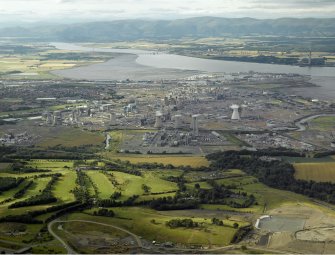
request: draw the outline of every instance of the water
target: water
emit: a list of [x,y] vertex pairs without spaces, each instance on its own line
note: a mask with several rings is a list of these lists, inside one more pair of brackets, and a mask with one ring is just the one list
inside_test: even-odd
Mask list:
[[[268,64],[204,59],[149,51],[130,49],[118,49],[90,48],[68,43],[52,43],[57,49],[82,51],[89,52],[93,51],[100,52],[105,52],[129,54],[133,54],[134,57],[129,57],[127,61],[120,58],[122,65],[118,66],[118,59],[111,60],[103,64],[99,64],[83,67],[56,71],[55,73],[69,78],[86,79],[125,79],[129,78],[137,80],[154,79],[183,78],[199,72],[230,73],[246,72],[250,71],[268,73],[293,73],[311,76],[311,81],[321,87],[307,88],[290,88],[288,92],[322,99],[329,99],[333,100],[335,97],[335,67],[303,67],[286,65]],[[194,73],[190,72],[192,69]]]
[[260,220],[259,228],[262,229],[272,232],[281,232],[286,231],[291,232],[295,232],[303,229],[305,224],[305,219],[280,216],[271,216],[271,218],[267,218],[263,219]]
[[331,67],[303,67],[286,65],[268,64],[253,63],[247,62],[229,61],[205,59],[183,56],[172,54],[158,53],[151,51],[128,49],[116,49],[94,48],[90,48],[68,43],[53,43],[53,45],[59,49],[68,50],[76,50],[89,52],[90,51],[102,52],[123,53],[134,54],[138,55],[136,62],[141,65],[159,68],[166,68],[186,70],[195,70],[209,72],[222,72],[231,73],[255,71],[255,72],[278,73],[294,73],[304,75],[310,75],[313,77],[335,77],[335,68]]

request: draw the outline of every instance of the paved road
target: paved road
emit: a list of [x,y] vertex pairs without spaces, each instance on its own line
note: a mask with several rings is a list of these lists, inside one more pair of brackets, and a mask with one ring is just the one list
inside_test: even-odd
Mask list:
[[48,225],[48,230],[50,234],[60,242],[67,251],[68,254],[76,254],[76,252],[62,239],[53,231],[52,226],[56,223],[58,223],[62,221],[53,220],[55,221],[51,221]]
[[302,119],[301,119],[297,122],[295,124],[298,128],[298,130],[296,131],[302,132],[300,131],[304,131],[306,130],[306,126],[304,124],[308,123],[309,121],[319,117],[330,116],[335,116],[335,114],[333,113],[327,113],[325,114],[318,114],[306,117]]
[[[61,239],[58,235],[53,232],[52,228],[51,228],[53,224],[57,223],[74,222],[82,222],[100,225],[109,227],[117,229],[126,233],[133,237],[136,240],[138,247],[148,249],[143,246],[141,239],[135,234],[123,228],[109,224],[86,220],[68,220],[64,221],[58,220],[57,220],[50,222],[48,225],[48,229],[51,234],[62,243],[62,244],[66,249],[69,254],[75,254],[75,252],[71,247],[67,245],[65,241]],[[167,252],[174,250],[175,251],[192,251],[194,252],[199,251],[200,252],[207,251],[205,252],[223,251],[236,248],[240,248],[242,246],[240,245],[229,245],[227,246],[214,248],[205,250],[201,249],[190,249],[184,248],[186,249],[178,248],[164,248],[162,247],[158,248],[152,247],[152,251],[159,250],[164,250]],[[282,253],[284,254],[288,252],[286,252],[273,249],[271,249],[264,247],[257,247],[249,246],[248,249],[253,250],[257,250],[265,252],[274,253]]]
[[[157,248],[153,248],[153,251],[158,251],[158,252],[163,250],[167,253],[172,252],[170,251],[181,252],[204,252],[208,253],[221,251],[221,252],[229,250],[237,249],[241,249],[241,245],[237,244],[232,244],[234,245],[222,246],[224,247],[219,247],[208,249],[200,249],[180,248],[162,248],[164,247]],[[285,254],[289,253],[281,250],[270,249],[266,247],[251,246],[247,246],[245,247],[249,250],[257,251],[262,252],[260,253],[266,252],[270,254]]]
[[76,254],[76,252],[62,239],[52,230],[52,225],[56,223],[76,222],[81,222],[95,224],[110,227],[124,232],[128,234],[134,238],[136,240],[138,247],[142,248],[144,246],[143,245],[139,237],[135,234],[123,228],[109,224],[102,223],[93,221],[85,220],[68,220],[64,221],[60,220],[54,220],[48,224],[48,230],[52,236],[53,235],[57,240],[59,240],[66,249],[69,255],[70,254]]

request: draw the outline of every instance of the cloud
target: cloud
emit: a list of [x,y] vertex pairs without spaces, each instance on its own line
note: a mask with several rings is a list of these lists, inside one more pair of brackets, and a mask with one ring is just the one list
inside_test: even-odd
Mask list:
[[21,20],[70,22],[86,20],[126,19],[135,18],[172,19],[199,16],[244,17],[264,18],[293,17],[335,17],[335,0],[229,0],[128,0],[35,0],[0,0],[0,12],[6,14],[0,16],[0,22],[15,20]]

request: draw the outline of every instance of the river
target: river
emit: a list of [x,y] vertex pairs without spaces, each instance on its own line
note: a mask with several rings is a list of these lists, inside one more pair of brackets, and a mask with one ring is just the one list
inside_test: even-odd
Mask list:
[[91,48],[69,43],[52,43],[56,48],[64,50],[72,50],[89,52],[93,51],[98,52],[105,52],[125,54],[132,54],[132,57],[124,57],[120,56],[103,64],[97,64],[86,67],[81,67],[57,71],[55,73],[69,78],[96,79],[119,79],[123,78],[142,79],[150,79],[153,72],[155,78],[186,77],[198,72],[229,73],[247,72],[251,71],[267,73],[293,73],[311,76],[311,81],[323,88],[309,88],[305,92],[305,88],[293,90],[299,94],[304,93],[308,96],[316,96],[329,99],[335,97],[335,67],[303,67],[286,65],[268,64],[205,59],[148,51],[131,49],[119,49]]

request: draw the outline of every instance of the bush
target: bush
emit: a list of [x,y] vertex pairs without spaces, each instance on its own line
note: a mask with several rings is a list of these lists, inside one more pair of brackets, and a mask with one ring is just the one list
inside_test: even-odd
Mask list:
[[114,211],[106,209],[107,208],[102,208],[104,209],[99,209],[98,211],[94,211],[93,215],[96,216],[114,217],[115,215]]
[[165,224],[171,228],[176,228],[180,227],[189,228],[194,228],[199,226],[199,224],[191,219],[173,219],[169,221]]

